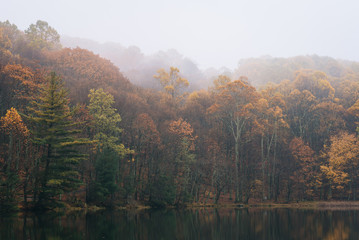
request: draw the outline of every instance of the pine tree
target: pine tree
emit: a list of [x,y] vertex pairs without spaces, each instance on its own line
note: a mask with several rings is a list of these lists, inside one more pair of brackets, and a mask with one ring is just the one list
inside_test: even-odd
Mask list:
[[78,131],[75,124],[72,119],[73,111],[70,110],[68,103],[67,92],[64,88],[61,78],[54,73],[51,73],[49,80],[46,86],[40,91],[40,95],[37,101],[33,101],[31,105],[28,109],[30,114],[26,117],[32,124],[33,141],[41,148],[42,156],[37,162],[36,167],[35,177],[34,200],[36,209],[50,209],[61,205],[60,194],[72,191],[78,187],[80,183],[76,166],[81,160],[85,158],[85,154],[80,154],[74,147],[88,143],[90,142],[86,139],[75,138]]

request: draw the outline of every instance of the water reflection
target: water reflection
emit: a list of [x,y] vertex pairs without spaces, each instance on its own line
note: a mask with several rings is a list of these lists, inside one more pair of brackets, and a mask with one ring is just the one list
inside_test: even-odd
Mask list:
[[125,211],[93,213],[77,213],[64,216],[54,215],[0,217],[0,239],[97,239],[187,239],[329,239],[359,239],[358,216],[358,210],[338,211],[329,211],[289,209],[197,209],[191,210]]

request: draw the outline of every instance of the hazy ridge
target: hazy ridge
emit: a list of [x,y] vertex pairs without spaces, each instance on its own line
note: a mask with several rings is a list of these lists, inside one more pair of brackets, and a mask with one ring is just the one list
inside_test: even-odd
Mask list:
[[153,79],[153,76],[159,68],[167,69],[171,66],[179,67],[182,75],[188,79],[190,83],[190,90],[207,89],[218,75],[226,75],[234,79],[244,76],[248,77],[249,82],[256,87],[260,87],[270,83],[279,83],[284,80],[293,80],[295,77],[295,72],[300,70],[307,69],[322,71],[332,78],[341,78],[348,74],[359,74],[359,63],[354,61],[340,60],[329,57],[315,55],[297,56],[286,58],[281,58],[266,56],[255,58],[250,58],[240,59],[239,55],[238,67],[234,69],[224,67],[217,69],[216,68],[200,69],[194,61],[184,56],[175,49],[160,51],[152,55],[145,55],[138,46],[133,46],[126,47],[118,43],[111,42],[101,43],[87,39],[62,36],[61,43],[65,47],[74,48],[78,47],[87,49],[113,62],[130,81],[135,84],[147,88],[160,89],[158,82]]

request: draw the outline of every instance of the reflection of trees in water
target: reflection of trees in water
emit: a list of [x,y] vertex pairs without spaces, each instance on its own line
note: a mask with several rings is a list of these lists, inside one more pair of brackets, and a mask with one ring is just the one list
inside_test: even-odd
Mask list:
[[337,223],[331,231],[329,231],[325,234],[323,238],[324,240],[328,240],[349,239],[350,233],[350,228],[346,225],[345,225],[344,221],[338,221]]
[[19,239],[84,239],[81,237],[84,230],[85,225],[84,219],[84,215],[76,215],[60,216],[57,214],[51,214],[37,215],[33,214],[29,215],[24,214],[26,215],[20,217],[8,216],[4,217],[0,217],[0,239],[14,240]]
[[83,214],[51,215],[11,217],[0,217],[0,239],[109,239],[324,239],[328,240],[335,239],[359,239],[358,218],[357,211],[321,211],[290,209],[210,209],[170,210],[102,212]]

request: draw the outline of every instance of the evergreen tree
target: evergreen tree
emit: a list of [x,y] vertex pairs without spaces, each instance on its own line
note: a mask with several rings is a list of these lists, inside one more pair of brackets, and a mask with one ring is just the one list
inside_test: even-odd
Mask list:
[[108,204],[112,205],[111,199],[108,199],[108,197],[114,194],[118,190],[118,186],[116,183],[116,178],[118,171],[118,156],[111,148],[106,147],[101,151],[96,154],[95,171],[96,179],[94,179],[90,182],[89,191],[90,191],[88,197],[89,202]]
[[167,175],[163,173],[159,173],[156,177],[154,181],[150,186],[151,190],[151,195],[149,201],[150,205],[153,207],[157,208],[161,208],[169,205],[173,205],[175,203],[176,195],[176,187],[173,180],[173,177]]
[[33,132],[32,130],[34,143],[40,146],[42,152],[41,157],[37,162],[36,166],[34,196],[35,208],[42,209],[50,209],[60,205],[60,194],[72,191],[78,187],[80,183],[76,166],[80,160],[84,159],[85,155],[79,153],[74,147],[88,143],[87,139],[76,138],[76,133],[80,132],[76,129],[76,125],[72,119],[73,111],[71,111],[68,105],[67,91],[64,89],[62,81],[55,73],[51,73],[48,83],[44,87],[40,92],[38,100],[32,102],[32,106],[28,108],[30,114],[27,117],[34,127]]

